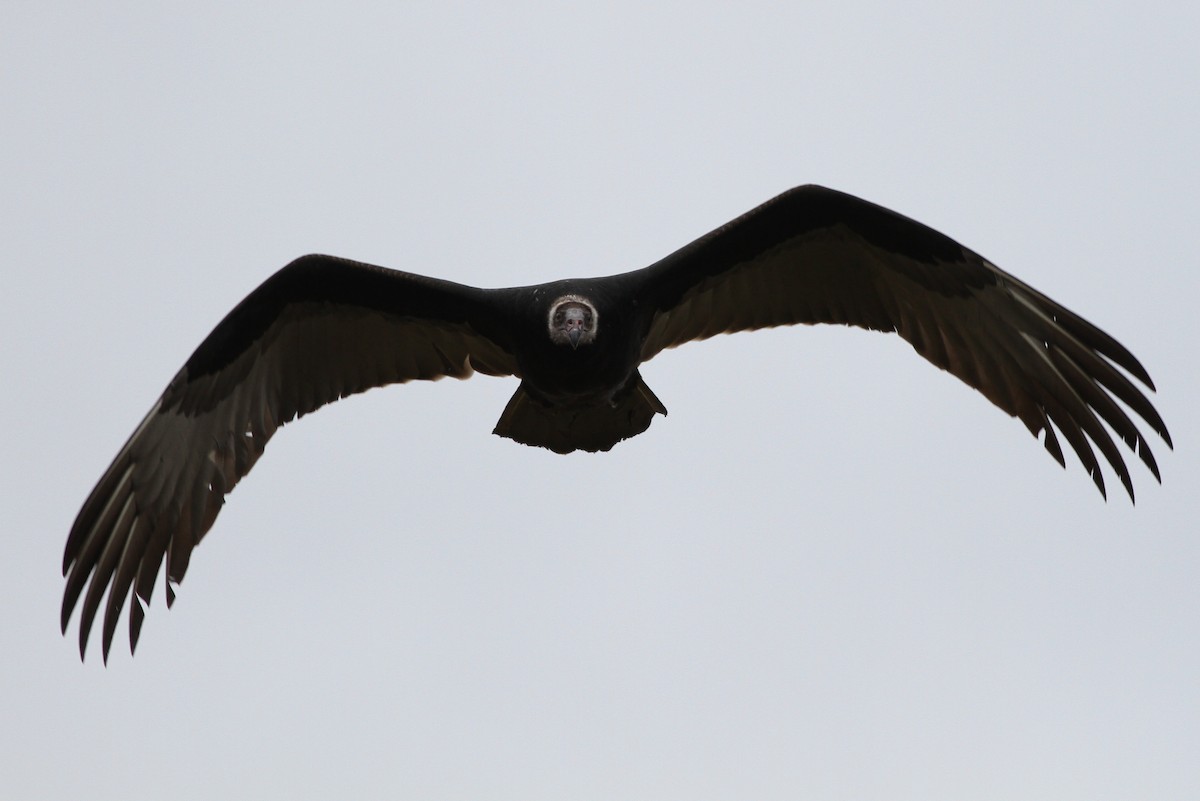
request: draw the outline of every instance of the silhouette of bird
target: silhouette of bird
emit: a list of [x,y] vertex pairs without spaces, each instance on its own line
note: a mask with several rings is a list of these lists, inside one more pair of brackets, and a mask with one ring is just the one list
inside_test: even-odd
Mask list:
[[387,384],[484,374],[521,379],[493,433],[556,452],[603,451],[646,430],[665,407],[643,380],[638,367],[665,349],[720,334],[784,325],[834,323],[899,334],[925,359],[959,377],[1038,436],[1056,460],[1065,465],[1057,428],[1104,495],[1105,485],[1093,443],[1133,499],[1131,477],[1110,430],[1161,480],[1154,457],[1140,430],[1116,401],[1120,401],[1171,446],[1167,428],[1149,400],[1125,373],[1154,390],[1149,374],[1128,350],[1100,329],[941,233],[877,205],[820,186],[804,186],[786,192],[644,269],[602,278],[564,280],[521,288],[481,289],[323,255],[303,256],[277,272],[237,305],[196,349],[128,440],[84,504],[69,534],[64,556],[63,632],[85,587],[79,637],[81,658],[107,586],[102,639],[105,661],[124,602],[133,595],[129,617],[131,651],[136,647],[145,611],[164,560],[168,606],[194,548],[213,524],[227,493],[250,471],[278,426],[341,398]]

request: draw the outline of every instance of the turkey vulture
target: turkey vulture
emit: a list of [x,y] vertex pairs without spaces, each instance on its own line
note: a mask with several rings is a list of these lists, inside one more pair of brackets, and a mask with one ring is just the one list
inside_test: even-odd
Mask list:
[[1024,424],[1063,465],[1058,428],[1104,495],[1105,487],[1094,443],[1133,499],[1132,481],[1111,430],[1161,479],[1146,439],[1116,400],[1137,414],[1171,447],[1168,431],[1152,404],[1125,373],[1154,390],[1149,375],[1129,351],[1103,331],[944,235],[887,209],[830,189],[806,185],[783,194],[644,269],[604,278],[565,280],[528,287],[486,290],[327,256],[303,256],[274,274],[233,309],[190,356],[116,457],[80,510],[66,544],[63,567],[66,585],[61,617],[63,631],[86,585],[78,636],[81,656],[107,586],[102,642],[105,661],[125,598],[136,595],[129,612],[131,651],[136,647],[145,609],[165,559],[167,605],[186,571],[192,550],[213,524],[226,494],[250,471],[278,426],[350,394],[415,379],[466,378],[476,371],[521,379],[493,433],[556,452],[603,451],[646,430],[663,407],[637,369],[664,349],[723,333],[794,324],[835,323],[900,334],[928,361],[949,371]]

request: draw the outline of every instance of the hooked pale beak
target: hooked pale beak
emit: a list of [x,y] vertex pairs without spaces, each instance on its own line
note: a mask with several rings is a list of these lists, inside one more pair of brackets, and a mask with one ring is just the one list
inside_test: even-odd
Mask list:
[[573,349],[577,349],[580,337],[582,333],[582,329],[578,327],[573,327],[567,331],[567,336]]

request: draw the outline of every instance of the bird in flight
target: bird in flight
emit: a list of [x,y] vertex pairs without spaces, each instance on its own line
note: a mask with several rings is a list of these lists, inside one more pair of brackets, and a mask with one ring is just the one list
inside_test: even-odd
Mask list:
[[75,518],[64,553],[63,633],[81,596],[80,658],[103,600],[103,656],[106,661],[119,616],[128,598],[130,650],[136,649],[145,611],[164,561],[167,604],[186,571],[192,550],[213,524],[227,494],[249,472],[280,425],[339,399],[388,384],[483,374],[521,379],[493,433],[559,453],[607,451],[620,441],[643,433],[666,408],[643,380],[638,367],[665,349],[720,334],[784,325],[830,323],[900,334],[925,359],[955,375],[1026,426],[1060,464],[1065,464],[1057,428],[1103,495],[1106,488],[1094,444],[1133,500],[1132,480],[1113,433],[1162,481],[1147,441],[1118,400],[1171,446],[1168,429],[1146,396],[1129,377],[1154,390],[1148,372],[1126,348],[1095,326],[953,240],[921,223],[847,194],[812,185],[790,190],[643,269],[602,278],[564,280],[520,288],[481,289],[324,255],[305,255],[278,271],[236,306],[194,351],[119,452]]

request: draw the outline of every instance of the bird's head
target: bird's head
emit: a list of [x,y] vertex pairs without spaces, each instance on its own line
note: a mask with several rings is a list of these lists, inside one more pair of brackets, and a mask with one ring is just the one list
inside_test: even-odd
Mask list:
[[548,330],[551,341],[558,345],[568,345],[575,350],[581,345],[587,345],[594,341],[598,328],[598,313],[590,301],[580,295],[566,295],[556,299],[551,305],[548,320]]

